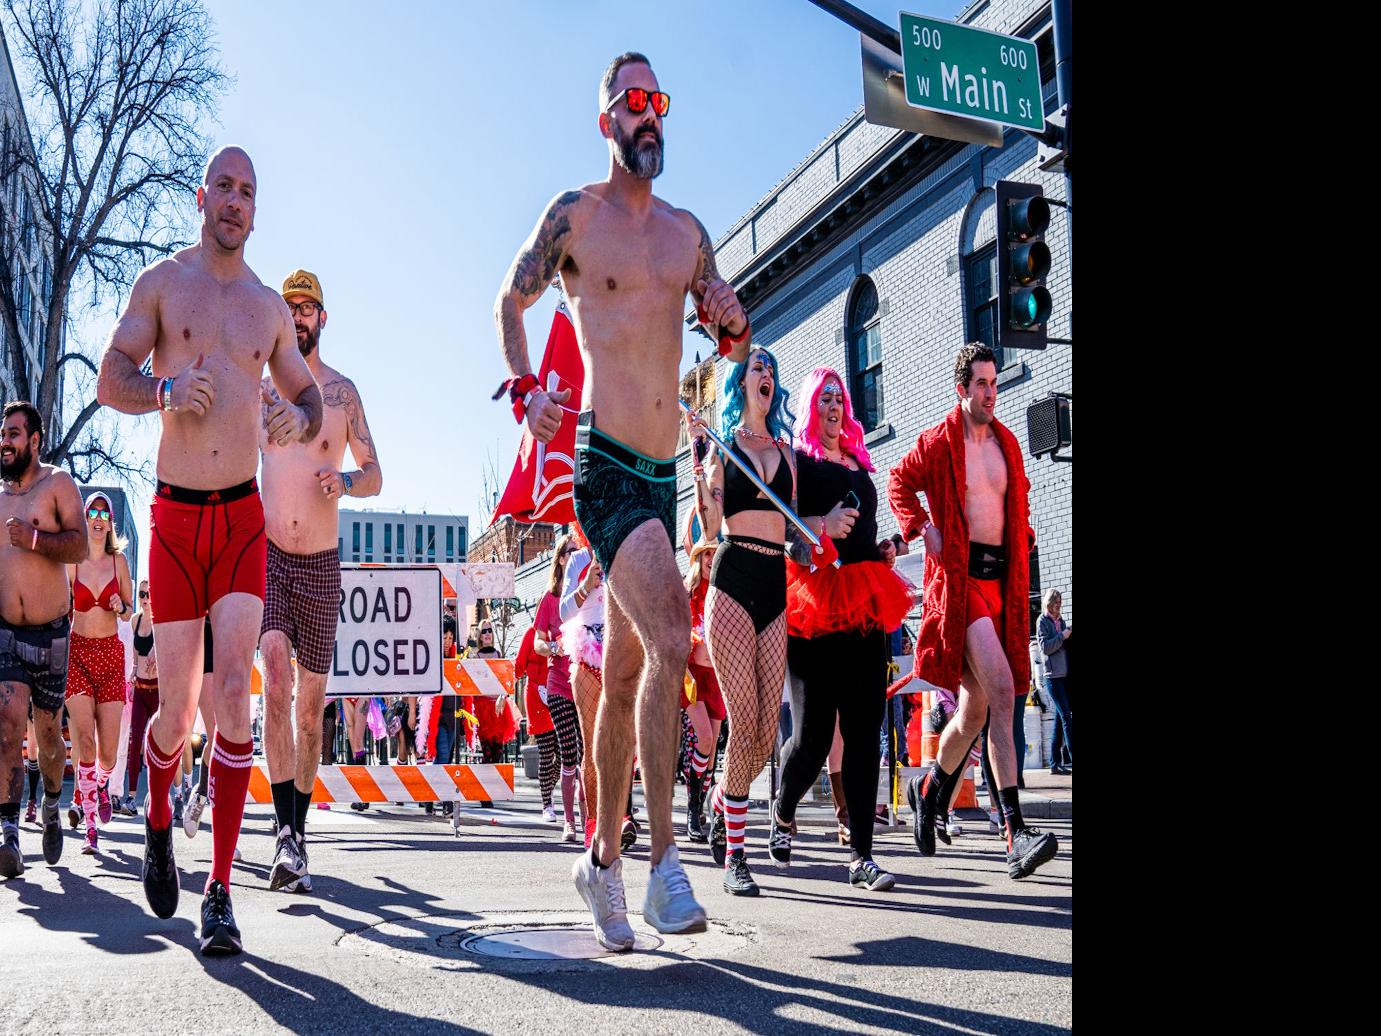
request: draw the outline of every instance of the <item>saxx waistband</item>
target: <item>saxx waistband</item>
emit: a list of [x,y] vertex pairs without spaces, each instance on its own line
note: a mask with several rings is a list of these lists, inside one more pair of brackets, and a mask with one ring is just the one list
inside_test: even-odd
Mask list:
[[1005,549],[1002,545],[989,545],[970,541],[968,571],[970,578],[990,580],[1003,578],[1008,564]]
[[176,486],[161,480],[157,482],[156,497],[182,503],[200,505],[224,504],[249,496],[257,491],[257,480],[252,478],[242,483],[228,488],[216,490],[198,490]]
[[575,444],[576,449],[600,454],[634,474],[649,481],[667,482],[676,480],[676,465],[674,460],[657,460],[630,448],[595,428],[593,410],[585,410],[578,415]]

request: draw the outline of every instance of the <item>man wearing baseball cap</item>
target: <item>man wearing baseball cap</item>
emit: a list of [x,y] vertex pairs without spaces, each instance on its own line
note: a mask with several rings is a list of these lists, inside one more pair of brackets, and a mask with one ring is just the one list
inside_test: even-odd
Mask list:
[[[316,275],[300,268],[283,280],[282,294],[294,321],[298,347],[321,389],[325,413],[318,436],[308,442],[279,446],[261,432],[267,544],[267,584],[260,643],[264,666],[265,746],[278,834],[269,887],[304,892],[311,890],[304,836],[305,822],[320,758],[325,688],[333,654],[341,583],[338,552],[338,502],[343,496],[370,497],[381,492],[382,475],[358,390],[352,381],[321,361],[318,341],[328,319],[321,284]],[[340,470],[347,443],[358,469],[348,472]],[[296,659],[296,732],[292,727],[293,655]],[[275,401],[272,385],[265,379],[262,393],[266,411]]]

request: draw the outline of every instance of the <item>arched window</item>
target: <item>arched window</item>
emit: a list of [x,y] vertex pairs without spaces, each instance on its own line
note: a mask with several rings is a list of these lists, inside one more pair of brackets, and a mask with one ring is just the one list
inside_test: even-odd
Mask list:
[[877,428],[883,421],[882,345],[878,293],[871,279],[864,277],[856,285],[849,309],[848,334],[848,354],[854,415],[866,430]]

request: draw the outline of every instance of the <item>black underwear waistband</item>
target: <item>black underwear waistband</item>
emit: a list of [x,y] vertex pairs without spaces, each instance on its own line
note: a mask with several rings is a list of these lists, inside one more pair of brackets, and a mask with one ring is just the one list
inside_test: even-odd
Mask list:
[[224,504],[249,496],[258,490],[256,477],[229,488],[215,490],[197,490],[172,485],[161,480],[157,482],[155,497],[182,503],[200,505]]
[[1006,571],[1007,564],[1006,549],[1002,546],[970,542],[968,573],[971,578],[990,580],[1002,578]]
[[774,554],[784,554],[784,544],[771,542],[748,536],[736,535],[728,535],[727,542],[731,545],[735,545]]
[[64,614],[49,622],[35,625],[16,624],[0,618],[0,629],[8,630],[14,632],[37,633],[46,633],[51,632],[64,633],[68,630],[70,623],[70,615]]
[[575,442],[575,449],[600,454],[634,474],[648,481],[665,482],[674,482],[676,478],[676,460],[657,460],[628,447],[595,428],[593,410],[585,410],[578,415]]

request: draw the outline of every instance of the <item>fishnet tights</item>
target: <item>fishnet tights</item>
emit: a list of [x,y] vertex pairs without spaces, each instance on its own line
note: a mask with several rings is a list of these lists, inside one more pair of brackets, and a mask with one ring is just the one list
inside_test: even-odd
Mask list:
[[768,763],[774,748],[787,659],[786,615],[782,613],[758,635],[751,617],[737,600],[711,586],[706,599],[707,643],[729,716],[729,735],[725,752],[723,793],[735,798],[747,798],[752,782]]
[[596,720],[602,692],[602,678],[583,664],[572,664],[572,686],[584,744],[588,746],[581,769],[586,816],[595,817],[598,800],[598,782],[595,763],[594,740]]

